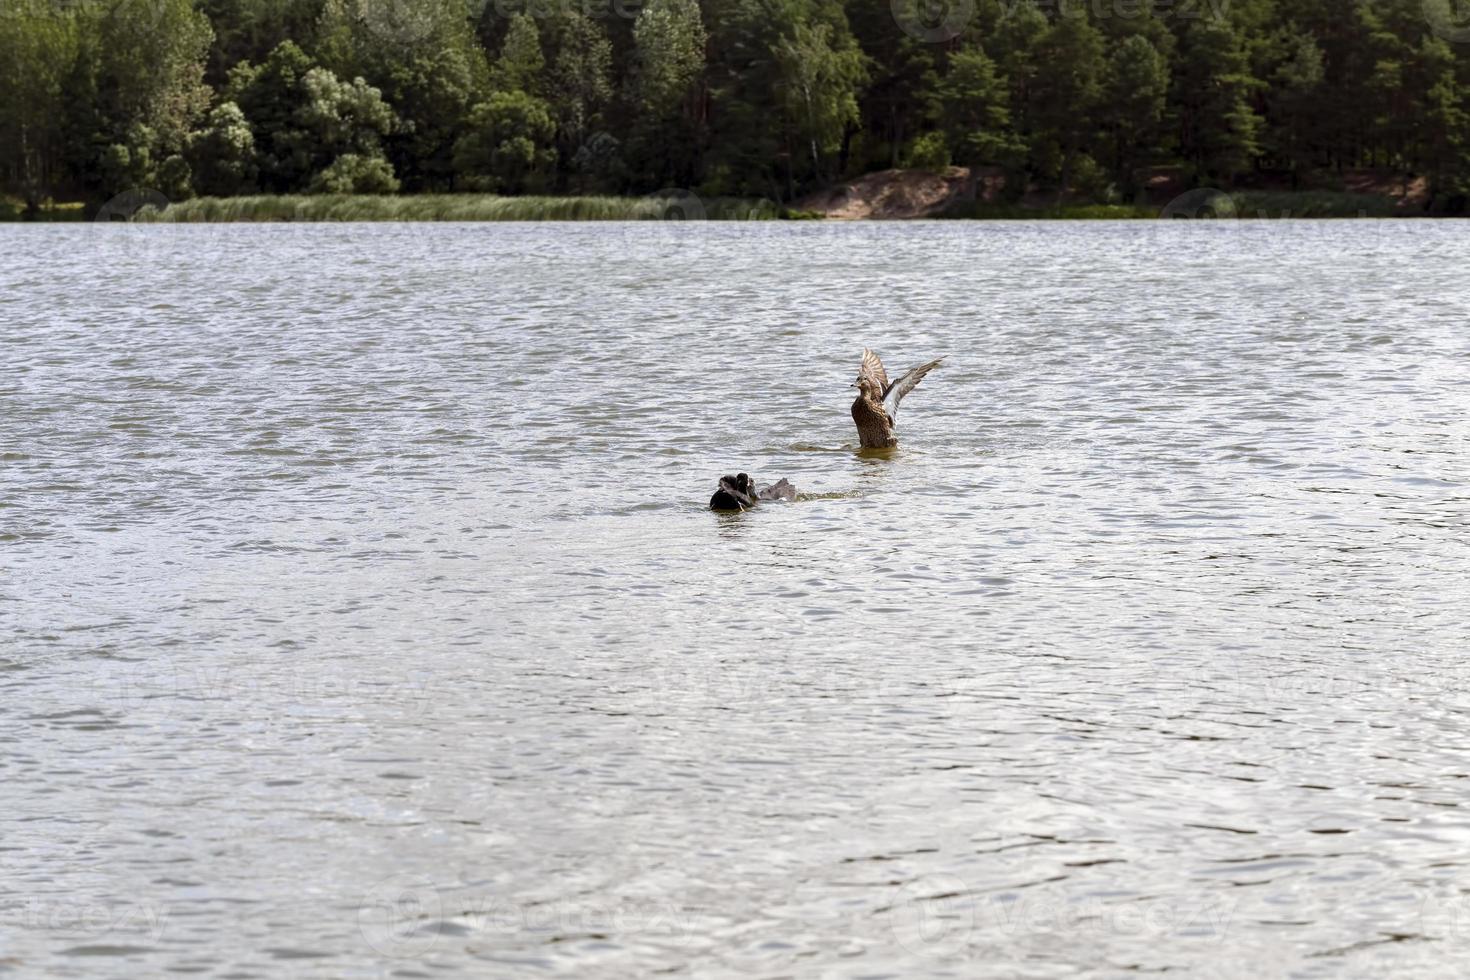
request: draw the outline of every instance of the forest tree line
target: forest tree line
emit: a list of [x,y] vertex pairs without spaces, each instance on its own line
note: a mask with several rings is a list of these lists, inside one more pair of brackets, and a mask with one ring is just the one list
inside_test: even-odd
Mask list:
[[0,0],[0,189],[34,206],[49,198],[101,202],[126,189],[149,188],[175,200],[197,195],[459,191],[638,194],[676,186],[704,195],[786,200],[858,173],[893,167],[939,168],[951,164],[996,168],[1012,197],[1031,185],[1098,201],[1134,199],[1151,167],[1172,166],[1191,184],[1230,187],[1268,174],[1295,187],[1332,186],[1348,168],[1424,177],[1440,208],[1459,208],[1470,180],[1470,30],[1457,22],[1448,0],[987,0],[629,0]]

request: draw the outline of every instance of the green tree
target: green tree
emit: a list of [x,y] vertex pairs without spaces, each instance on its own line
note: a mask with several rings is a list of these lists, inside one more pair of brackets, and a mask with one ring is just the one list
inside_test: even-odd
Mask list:
[[539,188],[555,159],[551,143],[556,126],[545,103],[523,91],[495,92],[471,113],[468,130],[455,145],[454,164],[466,189],[502,191],[512,193]]
[[1033,124],[1032,163],[1039,174],[1056,178],[1060,195],[1069,189],[1073,166],[1089,145],[1097,129],[1096,113],[1100,105],[1105,67],[1102,36],[1086,18],[1078,12],[1057,19],[1038,41],[1035,50],[1036,63],[1046,67],[1030,81],[1030,108]]
[[243,113],[234,102],[225,102],[211,111],[202,129],[191,134],[184,154],[192,170],[194,188],[199,194],[224,197],[250,193],[255,190],[258,171],[254,135]]
[[207,77],[212,85],[218,86],[224,83],[229,68],[243,61],[261,62],[281,41],[290,39],[310,51],[314,47],[316,28],[325,0],[198,0],[198,7],[209,19],[216,36],[209,55]]
[[516,13],[510,19],[510,25],[500,49],[500,54],[491,71],[491,84],[499,91],[520,91],[539,96],[544,84],[545,59],[536,22],[526,13]]
[[507,17],[504,5],[447,0],[0,0],[0,185],[35,209],[47,195],[74,195],[96,203],[132,186],[167,195],[320,189],[384,192],[400,179],[409,192],[476,186],[624,191],[677,185],[708,194],[784,198],[863,170],[906,164],[936,168],[950,160],[1005,169],[1005,194],[1016,198],[1036,182],[1099,198],[1140,191],[1146,166],[1165,163],[1219,186],[1288,174],[1296,186],[1340,181],[1349,166],[1391,172],[1407,191],[1426,176],[1438,208],[1458,207],[1470,165],[1470,45],[1452,43],[1461,27],[1451,0],[1234,0],[1190,6],[1154,0],[1095,4],[1034,0],[643,0],[636,17],[599,17],[591,8],[526,0],[523,11]]
[[961,165],[993,164],[1014,165],[1020,146],[1012,130],[1009,97],[1005,80],[997,73],[994,61],[978,46],[968,46],[951,56],[948,70],[939,91],[941,121],[947,135],[952,159]]
[[775,89],[777,74],[773,51],[789,7],[776,5],[769,8],[759,0],[730,0],[705,7],[706,25],[709,32],[707,110],[708,147],[700,193],[714,195],[780,196],[776,175],[783,148],[782,134],[771,124],[779,111]]
[[0,107],[0,186],[21,198],[32,215],[65,178],[66,99],[65,84],[73,70],[80,50],[80,28],[76,13],[38,10],[17,0],[0,0],[8,6],[0,9]]
[[1174,79],[1174,90],[1178,116],[1180,151],[1197,180],[1214,180],[1227,183],[1250,166],[1258,154],[1261,119],[1255,114],[1251,100],[1261,85],[1249,72],[1246,54],[1230,22],[1207,18],[1191,21],[1182,36]]
[[697,4],[692,0],[651,0],[640,12],[633,28],[636,47],[630,79],[631,93],[638,111],[663,119],[677,113],[683,108],[704,66],[704,49],[708,39]]
[[[260,176],[263,185],[278,193],[300,192],[340,157],[349,155],[364,161],[385,158],[384,140],[397,130],[398,118],[383,100],[381,92],[359,77],[346,83],[329,70],[318,65],[297,46],[288,40],[272,51],[262,66],[238,65],[231,71],[226,95],[237,104],[256,135]],[[377,173],[363,165],[349,173]]]
[[[856,97],[866,77],[863,55],[849,36],[838,36],[829,23],[796,23],[790,37],[781,39],[774,51],[779,78],[778,85],[787,131],[791,134],[789,160],[801,153],[807,155],[809,167],[803,175],[820,182],[831,177],[825,160],[837,150],[848,127],[856,124],[860,116]],[[794,167],[788,174],[788,189],[793,191]]]
[[365,156],[355,153],[347,153],[338,157],[329,165],[314,176],[308,188],[311,193],[344,194],[393,194],[401,187],[388,161],[380,156]]
[[1467,175],[1467,149],[1470,145],[1470,120],[1465,109],[1465,93],[1456,81],[1454,54],[1443,38],[1425,37],[1415,56],[1415,79],[1420,96],[1417,100],[1415,116],[1418,122],[1415,138],[1414,157],[1421,162],[1428,174],[1431,204],[1439,204],[1445,194],[1455,195],[1460,203],[1448,209],[1458,212],[1465,210],[1465,199],[1470,190],[1470,179]]
[[[939,85],[939,47],[897,28],[892,0],[860,0],[849,5],[848,15],[853,35],[870,62],[869,81],[860,104],[861,119],[853,134],[861,141],[858,163],[865,167],[897,167],[903,148],[931,113],[933,97]],[[845,171],[848,162],[844,159],[839,164]]]
[[642,169],[658,183],[692,184],[698,159],[700,90],[705,64],[705,48],[708,38],[695,0],[651,0],[639,14],[633,28],[634,46],[627,90],[635,125],[635,155]]
[[1112,175],[1124,196],[1131,198],[1140,190],[1137,168],[1155,152],[1169,88],[1169,74],[1167,60],[1142,33],[1127,37],[1113,49],[1108,59],[1103,88],[1102,122],[1112,141]]
[[395,112],[382,100],[382,93],[359,76],[349,82],[340,79],[328,69],[317,66],[306,73],[302,80],[303,103],[295,115],[295,120],[310,136],[314,162],[349,154],[368,159],[383,158],[383,139],[395,132],[398,122]]
[[592,184],[604,190],[616,186],[627,179],[627,164],[623,158],[621,142],[606,132],[597,132],[579,147],[571,162],[571,169],[578,177],[578,193],[586,193]]
[[557,18],[553,31],[556,51],[551,70],[548,101],[555,120],[560,159],[568,162],[601,124],[604,110],[613,96],[611,43],[596,22],[575,10],[568,9]]
[[454,175],[452,163],[455,141],[464,129],[470,109],[483,100],[490,88],[490,65],[476,35],[463,0],[326,0],[318,31],[318,56],[340,79],[361,77],[378,89],[403,123],[384,141],[388,158],[407,189],[416,191],[449,189]]
[[286,40],[272,50],[259,66],[243,62],[231,68],[224,98],[238,106],[254,133],[260,134],[255,142],[258,155],[257,167],[262,187],[276,193],[287,193],[300,190],[313,172],[312,150],[308,136],[297,124],[296,117],[305,100],[305,78],[317,65],[295,42]]
[[1299,186],[1305,174],[1309,173],[1314,164],[1319,126],[1317,120],[1322,102],[1325,75],[1323,51],[1312,36],[1303,34],[1292,40],[1290,57],[1277,70],[1268,102],[1271,111],[1270,145],[1274,156],[1290,171],[1293,187]]
[[1027,190],[1030,178],[1029,163],[1038,139],[1036,118],[1033,108],[1038,79],[1046,68],[1041,60],[1041,46],[1051,29],[1048,20],[1032,0],[1017,0],[996,13],[988,5],[980,10],[995,19],[991,53],[1010,93],[1011,116],[1020,160],[1005,169],[1004,197],[1017,201]]
[[77,62],[67,81],[67,162],[77,190],[88,199],[99,202],[134,186],[176,193],[184,164],[180,155],[191,130],[208,109],[212,93],[204,81],[205,58],[214,35],[206,17],[195,9],[192,0],[158,0],[147,5],[148,17],[139,16],[134,4],[125,2],[78,7],[79,48]]

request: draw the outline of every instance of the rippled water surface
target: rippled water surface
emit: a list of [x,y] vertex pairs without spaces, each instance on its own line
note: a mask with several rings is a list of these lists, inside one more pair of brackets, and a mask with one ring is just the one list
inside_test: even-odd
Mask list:
[[[1470,304],[1463,223],[1229,221],[1122,223],[92,226],[0,228],[0,970],[27,976],[955,976],[1463,976],[1470,972]],[[865,344],[895,368],[950,355],[903,405],[900,450],[885,459],[856,454],[848,388]],[[703,509],[718,475],[738,470],[796,482],[804,499],[731,517]]]

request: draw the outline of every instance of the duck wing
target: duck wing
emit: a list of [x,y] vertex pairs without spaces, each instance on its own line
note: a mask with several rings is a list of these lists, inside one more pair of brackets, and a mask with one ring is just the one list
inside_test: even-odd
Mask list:
[[778,482],[759,491],[758,496],[760,500],[786,500],[795,501],[797,489],[786,478],[782,478]]
[[932,361],[911,369],[905,373],[890,385],[884,387],[883,406],[890,419],[896,421],[897,412],[900,401],[919,384],[926,375],[943,361],[943,356]]
[[875,383],[879,391],[886,392],[889,387],[889,383],[885,369],[878,355],[868,348],[864,348],[862,360],[858,377],[867,377]]

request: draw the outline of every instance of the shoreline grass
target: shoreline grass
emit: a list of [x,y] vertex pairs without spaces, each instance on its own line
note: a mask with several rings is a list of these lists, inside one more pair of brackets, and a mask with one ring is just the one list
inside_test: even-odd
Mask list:
[[[591,196],[585,197],[505,196],[474,194],[430,194],[397,196],[322,195],[198,198],[169,205],[162,212],[142,211],[137,220],[170,222],[375,221],[560,221],[639,220],[670,218],[722,220],[787,220],[825,217],[818,213],[796,211],[767,200]],[[1231,204],[1219,218],[1347,218],[1415,217],[1390,196],[1330,191],[1239,191],[1228,194]],[[934,218],[967,220],[1149,220],[1161,218],[1162,206],[1150,204],[1075,203],[1040,207],[1026,205],[965,202]]]
[[[420,195],[259,195],[228,198],[201,197],[173,203],[160,210],[145,208],[132,219],[141,222],[183,223],[246,222],[622,221],[659,219],[758,220],[823,219],[822,213],[800,211],[763,199],[593,196],[568,197],[528,196],[511,197],[485,194],[424,194]],[[1318,190],[1298,191],[1238,191],[1227,194],[1229,205],[1214,201],[1213,216],[1224,219],[1441,217],[1431,212],[1406,207],[1390,195]],[[1068,220],[1103,221],[1159,219],[1165,208],[1156,204],[1071,203],[1045,206],[964,201],[926,220]],[[48,203],[37,216],[26,215],[20,202],[0,197],[0,221],[85,221],[91,212],[79,202]]]
[[226,198],[197,198],[168,205],[163,210],[142,210],[135,220],[157,222],[269,222],[292,221],[325,222],[375,221],[589,221],[661,219],[772,220],[802,216],[769,201],[750,199],[716,199],[705,201],[692,197],[624,197],[598,196],[568,197],[522,196],[516,197],[476,194],[429,194],[396,196],[345,195],[293,195]]
[[0,222],[76,222],[86,220],[87,214],[83,202],[54,202],[48,201],[41,206],[38,214],[27,214],[24,202],[13,198],[0,197]]
[[[1221,195],[1230,201],[1210,199],[1213,214],[1201,215],[1180,213],[1179,217],[1214,217],[1219,219],[1342,218],[1406,218],[1435,216],[1403,208],[1397,199],[1387,195],[1328,191],[1260,191],[1246,190]],[[1040,207],[1017,204],[963,202],[954,206],[940,217],[964,220],[1139,220],[1164,218],[1167,205],[1073,203]]]
[[976,202],[965,202],[955,205],[936,217],[947,220],[1061,220],[1101,220],[1105,221],[1153,219],[1159,217],[1159,208],[1140,205],[1098,204],[1069,204],[1040,207],[1017,204],[1007,204]]
[[1368,218],[1432,216],[1403,207],[1399,200],[1389,195],[1318,190],[1297,191],[1243,191],[1230,194],[1238,218],[1274,218],[1284,216],[1298,218]]

